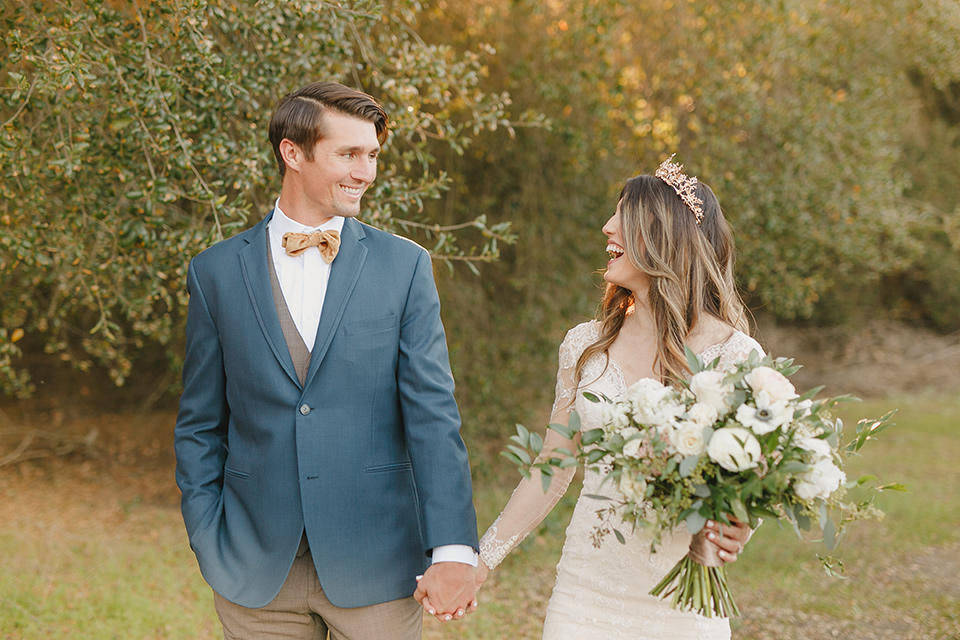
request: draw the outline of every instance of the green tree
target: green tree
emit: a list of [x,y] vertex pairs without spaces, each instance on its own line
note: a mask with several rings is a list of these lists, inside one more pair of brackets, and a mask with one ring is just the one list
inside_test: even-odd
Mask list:
[[422,240],[438,259],[470,263],[496,258],[501,243],[512,239],[507,224],[488,224],[482,210],[445,227],[430,219],[423,204],[449,188],[449,178],[433,160],[438,148],[461,154],[479,130],[509,131],[508,96],[480,88],[483,54],[425,42],[416,31],[421,4],[415,0],[337,2],[269,0],[61,1],[34,0],[6,5],[0,17],[6,35],[0,49],[4,89],[0,94],[0,300],[0,382],[8,393],[27,394],[32,390],[27,372],[16,365],[22,343],[58,355],[83,370],[102,364],[118,385],[123,383],[141,351],[162,344],[174,361],[179,353],[186,293],[183,285],[187,261],[204,247],[243,228],[269,210],[279,186],[265,125],[276,99],[310,80],[335,78],[380,98],[392,119],[392,133],[366,207],[365,221]]
[[[480,138],[466,154],[438,153],[439,164],[453,177],[453,195],[439,203],[456,220],[478,205],[512,221],[520,239],[478,281],[441,282],[459,380],[470,389],[461,405],[487,433],[494,433],[549,406],[557,344],[565,328],[590,316],[599,298],[597,271],[605,264],[600,227],[614,209],[617,190],[628,176],[653,170],[671,153],[714,188],[737,231],[741,282],[753,308],[785,321],[843,322],[880,311],[887,291],[905,292],[885,286],[922,265],[930,228],[956,235],[956,214],[931,215],[927,202],[951,191],[960,165],[916,151],[908,163],[905,147],[913,133],[902,126],[917,112],[918,94],[909,74],[914,69],[942,92],[960,77],[960,16],[954,0],[818,0],[693,2],[668,0],[628,3],[621,0],[480,0],[472,4],[437,0],[421,23],[425,33],[466,50],[488,42],[498,54],[487,62],[490,84],[509,90],[516,113],[531,109],[547,115],[550,129],[521,129],[509,140]],[[944,291],[956,277],[952,266],[918,272]],[[952,137],[938,136],[938,143],[953,150]],[[927,189],[933,174],[941,181]]]

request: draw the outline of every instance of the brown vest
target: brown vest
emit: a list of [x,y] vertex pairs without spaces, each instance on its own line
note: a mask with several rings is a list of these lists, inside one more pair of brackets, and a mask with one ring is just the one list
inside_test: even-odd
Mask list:
[[269,233],[267,233],[267,259],[274,300],[282,331],[289,350],[299,382],[303,386],[310,364],[311,354],[299,332],[289,310],[282,292],[272,257],[272,252]]

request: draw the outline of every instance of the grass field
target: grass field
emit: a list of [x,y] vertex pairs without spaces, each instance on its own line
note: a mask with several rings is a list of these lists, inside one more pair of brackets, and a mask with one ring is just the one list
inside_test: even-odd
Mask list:
[[[146,423],[137,415],[135,438],[125,416],[103,418],[97,454],[0,467],[0,636],[3,640],[116,639],[206,640],[220,637],[209,590],[200,578],[180,521],[169,441],[170,415],[156,415]],[[856,523],[836,554],[844,560],[848,580],[827,578],[815,558],[822,546],[797,540],[793,532],[768,521],[755,535],[743,557],[728,573],[744,616],[732,621],[735,639],[960,639],[960,471],[960,401],[952,397],[909,397],[852,405],[845,411],[852,423],[857,416],[877,416],[892,407],[900,407],[894,427],[866,448],[854,467],[909,486],[910,494],[883,494],[879,503],[887,515],[882,522]],[[431,640],[460,638],[511,639],[540,638],[540,626],[575,493],[573,488],[555,511],[494,573],[481,593],[482,609],[464,621],[444,625],[426,619],[424,638]],[[516,471],[487,462],[486,466],[503,470],[499,482],[478,484],[476,498],[481,527],[493,520],[512,488]]]

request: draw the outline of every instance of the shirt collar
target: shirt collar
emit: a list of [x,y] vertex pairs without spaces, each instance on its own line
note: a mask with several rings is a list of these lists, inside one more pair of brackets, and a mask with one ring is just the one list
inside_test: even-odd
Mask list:
[[309,227],[293,220],[286,215],[279,206],[279,197],[275,204],[274,214],[269,223],[270,232],[273,237],[278,240],[286,233],[290,232],[303,233],[311,233],[315,231],[320,231],[335,230],[342,233],[345,218],[340,216],[335,216],[318,227]]

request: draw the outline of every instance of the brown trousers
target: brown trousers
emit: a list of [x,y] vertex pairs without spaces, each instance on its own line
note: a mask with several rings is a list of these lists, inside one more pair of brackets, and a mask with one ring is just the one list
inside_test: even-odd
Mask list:
[[223,627],[225,640],[381,640],[420,640],[423,620],[423,610],[412,597],[365,607],[353,608],[340,608],[331,604],[323,592],[308,549],[296,558],[280,593],[266,607],[254,609],[244,607],[228,601],[214,592],[216,610]]

